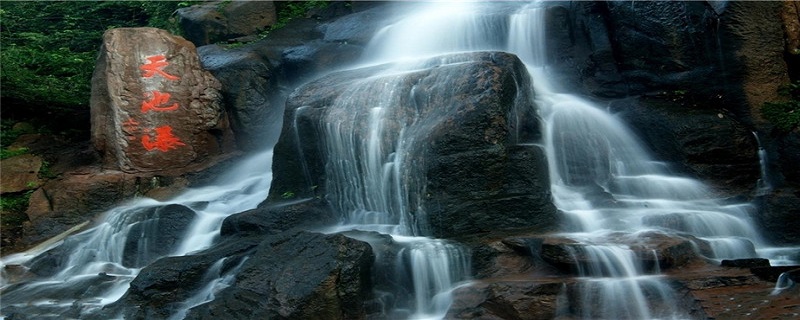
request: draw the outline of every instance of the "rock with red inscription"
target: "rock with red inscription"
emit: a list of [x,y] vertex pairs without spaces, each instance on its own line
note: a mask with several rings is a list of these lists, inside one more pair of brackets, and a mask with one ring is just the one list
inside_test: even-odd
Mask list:
[[219,81],[201,66],[195,47],[191,42],[162,30],[153,28],[120,28],[108,30],[104,35],[103,43],[92,80],[91,112],[93,145],[103,158],[104,165],[109,169],[117,169],[128,172],[140,172],[174,170],[181,172],[188,170],[194,165],[203,165],[232,148],[233,138],[227,117],[222,106]]

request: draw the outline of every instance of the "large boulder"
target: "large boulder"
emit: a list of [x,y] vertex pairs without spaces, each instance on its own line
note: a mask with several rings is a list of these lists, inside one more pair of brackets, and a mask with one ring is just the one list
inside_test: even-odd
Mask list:
[[196,215],[193,209],[177,204],[145,208],[130,214],[128,235],[125,239],[122,262],[125,267],[144,267],[153,261],[174,251],[184,236],[188,228]]
[[101,155],[107,168],[133,172],[178,170],[187,171],[190,166],[203,164],[232,149],[232,137],[227,118],[221,103],[220,84],[210,73],[202,68],[194,45],[185,39],[156,28],[122,28],[109,30],[104,34],[103,42],[93,75],[91,104],[92,122],[92,140],[95,148]]
[[[497,51],[448,55],[418,62],[413,71],[380,75],[385,70],[399,66],[387,65],[330,74],[296,90],[287,102],[282,134],[276,147],[273,166],[274,178],[268,200],[276,201],[289,191],[299,197],[320,196],[331,192],[335,209],[342,211],[358,209],[372,210],[376,208],[349,208],[342,192],[342,169],[336,167],[354,161],[333,159],[348,156],[324,151],[335,149],[338,135],[353,135],[345,141],[361,141],[369,138],[366,120],[372,106],[384,106],[387,112],[384,138],[386,157],[396,151],[403,162],[399,164],[401,184],[406,186],[408,194],[418,194],[423,196],[403,199],[406,208],[418,208],[413,218],[421,232],[441,237],[450,237],[487,230],[533,226],[541,230],[552,230],[557,223],[555,210],[550,200],[547,166],[543,151],[538,147],[525,144],[539,140],[538,118],[531,100],[529,77],[525,68],[515,56]],[[340,125],[340,132],[325,136],[325,123],[347,120]],[[403,150],[391,145],[402,131],[410,134],[403,137]],[[351,110],[340,104],[350,104]],[[368,147],[355,145],[357,149]]]
[[201,4],[179,9],[176,12],[187,39],[191,41],[197,46],[201,46],[222,41],[226,41],[241,37],[254,36],[266,30],[277,22],[277,15],[274,1],[238,1],[212,1]]
[[232,284],[218,293],[215,300],[189,310],[185,319],[254,318],[285,319],[358,319],[366,317],[363,303],[371,296],[371,268],[374,258],[369,244],[339,234],[333,235],[297,231],[283,233],[265,239],[251,256],[245,261]]

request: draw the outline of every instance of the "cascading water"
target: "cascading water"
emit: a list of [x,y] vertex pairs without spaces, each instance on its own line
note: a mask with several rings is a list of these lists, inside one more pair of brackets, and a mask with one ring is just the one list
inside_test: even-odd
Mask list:
[[383,315],[390,318],[440,318],[447,312],[450,302],[449,293],[458,282],[465,280],[469,274],[469,255],[463,248],[450,242],[425,237],[424,211],[413,206],[414,201],[411,197],[421,194],[415,189],[419,185],[417,167],[407,159],[408,150],[420,136],[415,133],[418,120],[417,115],[406,115],[400,106],[401,96],[411,94],[401,89],[404,73],[414,69],[413,65],[402,65],[385,73],[373,76],[383,81],[366,80],[352,85],[332,103],[320,124],[324,133],[327,159],[326,168],[328,176],[327,189],[332,205],[342,216],[342,223],[325,231],[338,232],[351,230],[372,231],[391,235],[395,243],[400,247],[389,265],[376,264],[379,273],[391,271],[399,285],[376,294],[382,297]]
[[[749,217],[755,208],[749,203],[727,204],[713,198],[711,190],[696,180],[670,175],[666,164],[653,160],[643,146],[619,119],[586,100],[571,94],[557,92],[549,78],[546,58],[547,54],[544,33],[544,3],[523,4],[513,3],[436,3],[381,31],[368,48],[368,56],[376,62],[394,61],[460,51],[499,50],[517,54],[529,69],[546,130],[543,144],[548,156],[554,201],[572,227],[561,235],[582,243],[582,255],[591,257],[591,264],[579,269],[584,295],[580,302],[581,317],[617,319],[682,318],[688,317],[685,310],[677,310],[673,291],[658,274],[658,265],[650,268],[649,275],[629,246],[614,240],[620,234],[635,235],[647,230],[662,233],[685,232],[697,237],[707,249],[702,252],[713,260],[755,257],[765,245]],[[650,301],[657,301],[657,308]]]
[[[97,226],[75,235],[42,250],[11,255],[4,258],[0,267],[5,271],[5,267],[11,265],[24,265],[44,274],[50,271],[39,266],[52,263],[47,255],[39,255],[46,250],[55,251],[66,259],[55,264],[58,269],[49,276],[35,280],[2,285],[4,313],[11,309],[36,318],[87,317],[102,307],[118,300],[125,292],[142,267],[160,257],[182,255],[209,247],[217,236],[223,219],[231,214],[254,208],[266,197],[271,180],[270,164],[272,155],[271,149],[244,160],[231,171],[222,176],[215,185],[189,190],[170,201],[161,202],[150,199],[141,199],[111,210]],[[167,238],[157,224],[181,222],[186,231]],[[126,250],[137,254],[126,254]],[[4,282],[8,275],[3,273]]]
[[[661,280],[658,265],[645,267],[622,238],[634,238],[643,231],[666,232],[667,228],[694,235],[709,248],[703,252],[713,259],[781,255],[765,247],[749,218],[752,206],[746,203],[728,204],[712,199],[706,187],[695,180],[669,175],[665,164],[654,160],[621,121],[586,99],[557,91],[548,74],[543,5],[508,2],[481,3],[425,3],[394,24],[382,29],[370,43],[364,56],[365,63],[395,62],[395,68],[376,76],[386,81],[355,84],[333,102],[319,125],[325,139],[327,186],[330,202],[342,216],[341,223],[325,232],[372,231],[391,235],[398,248],[388,259],[379,252],[378,260],[393,262],[376,267],[400,284],[395,287],[382,287],[376,294],[387,318],[442,318],[451,304],[450,291],[469,277],[469,255],[460,245],[427,237],[425,214],[418,206],[420,175],[407,151],[423,138],[416,130],[421,119],[415,115],[396,116],[403,96],[414,94],[397,88],[402,74],[420,67],[399,61],[461,51],[494,50],[513,52],[528,66],[545,129],[542,145],[548,156],[553,200],[571,226],[561,234],[581,245],[574,252],[580,278],[580,297],[559,295],[560,311],[579,303],[580,318],[637,319],[686,317],[685,310],[677,310],[673,290]],[[239,167],[216,186],[192,191],[165,203],[145,199],[111,211],[100,225],[56,244],[69,260],[61,263],[65,267],[45,279],[2,286],[4,306],[26,311],[32,305],[40,317],[59,314],[79,317],[118,299],[146,262],[165,255],[181,255],[208,247],[217,235],[221,221],[226,215],[253,208],[265,198],[271,178],[269,170],[270,151]],[[168,252],[158,252],[148,240],[161,214],[188,215],[186,233]],[[187,308],[213,299],[214,292],[227,285],[236,268],[220,275],[221,260],[206,272],[207,285],[184,303]],[[42,257],[32,253],[4,257],[2,266],[20,264],[29,266]],[[128,262],[123,260],[126,245],[143,252]],[[133,245],[128,238],[139,237]]]

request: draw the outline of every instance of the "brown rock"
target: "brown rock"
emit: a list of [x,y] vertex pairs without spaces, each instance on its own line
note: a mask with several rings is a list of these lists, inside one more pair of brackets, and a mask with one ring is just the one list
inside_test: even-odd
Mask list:
[[131,172],[142,172],[184,168],[189,165],[207,162],[210,158],[228,151],[232,145],[232,137],[226,115],[221,105],[220,84],[210,73],[202,69],[195,46],[185,39],[156,28],[119,28],[105,32],[103,43],[92,80],[91,114],[92,118],[92,141],[95,148],[100,153],[106,167]]
[[[629,248],[638,262],[645,270],[673,268],[686,264],[697,258],[692,241],[686,238],[657,232],[646,232],[634,235],[614,234],[609,235],[603,240],[598,240],[598,243],[615,243]],[[541,254],[543,260],[560,269],[564,272],[576,272],[580,266],[586,266],[598,264],[597,257],[586,249],[587,245],[565,237],[554,236],[545,238],[542,244]]]
[[454,301],[445,318],[450,319],[554,319],[558,314],[558,296],[565,288],[563,279],[556,279],[541,281],[519,279],[517,280],[499,280],[491,282],[478,282],[474,284],[456,289],[453,294]]
[[31,154],[24,154],[8,158],[0,161],[0,174],[2,174],[2,179],[0,179],[0,193],[20,192],[37,188],[40,183],[38,175],[40,169],[42,165],[42,158]]
[[33,192],[30,197],[28,206],[25,212],[29,219],[30,220],[35,220],[39,219],[42,215],[52,210],[50,202],[45,193],[44,189],[40,188]]

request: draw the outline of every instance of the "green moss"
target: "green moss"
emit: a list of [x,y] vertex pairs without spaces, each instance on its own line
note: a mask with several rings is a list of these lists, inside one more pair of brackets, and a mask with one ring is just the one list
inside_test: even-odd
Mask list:
[[796,81],[788,85],[781,87],[780,92],[785,99],[784,101],[772,102],[764,103],[761,109],[762,115],[765,119],[773,124],[780,131],[788,132],[800,127],[800,81]]

